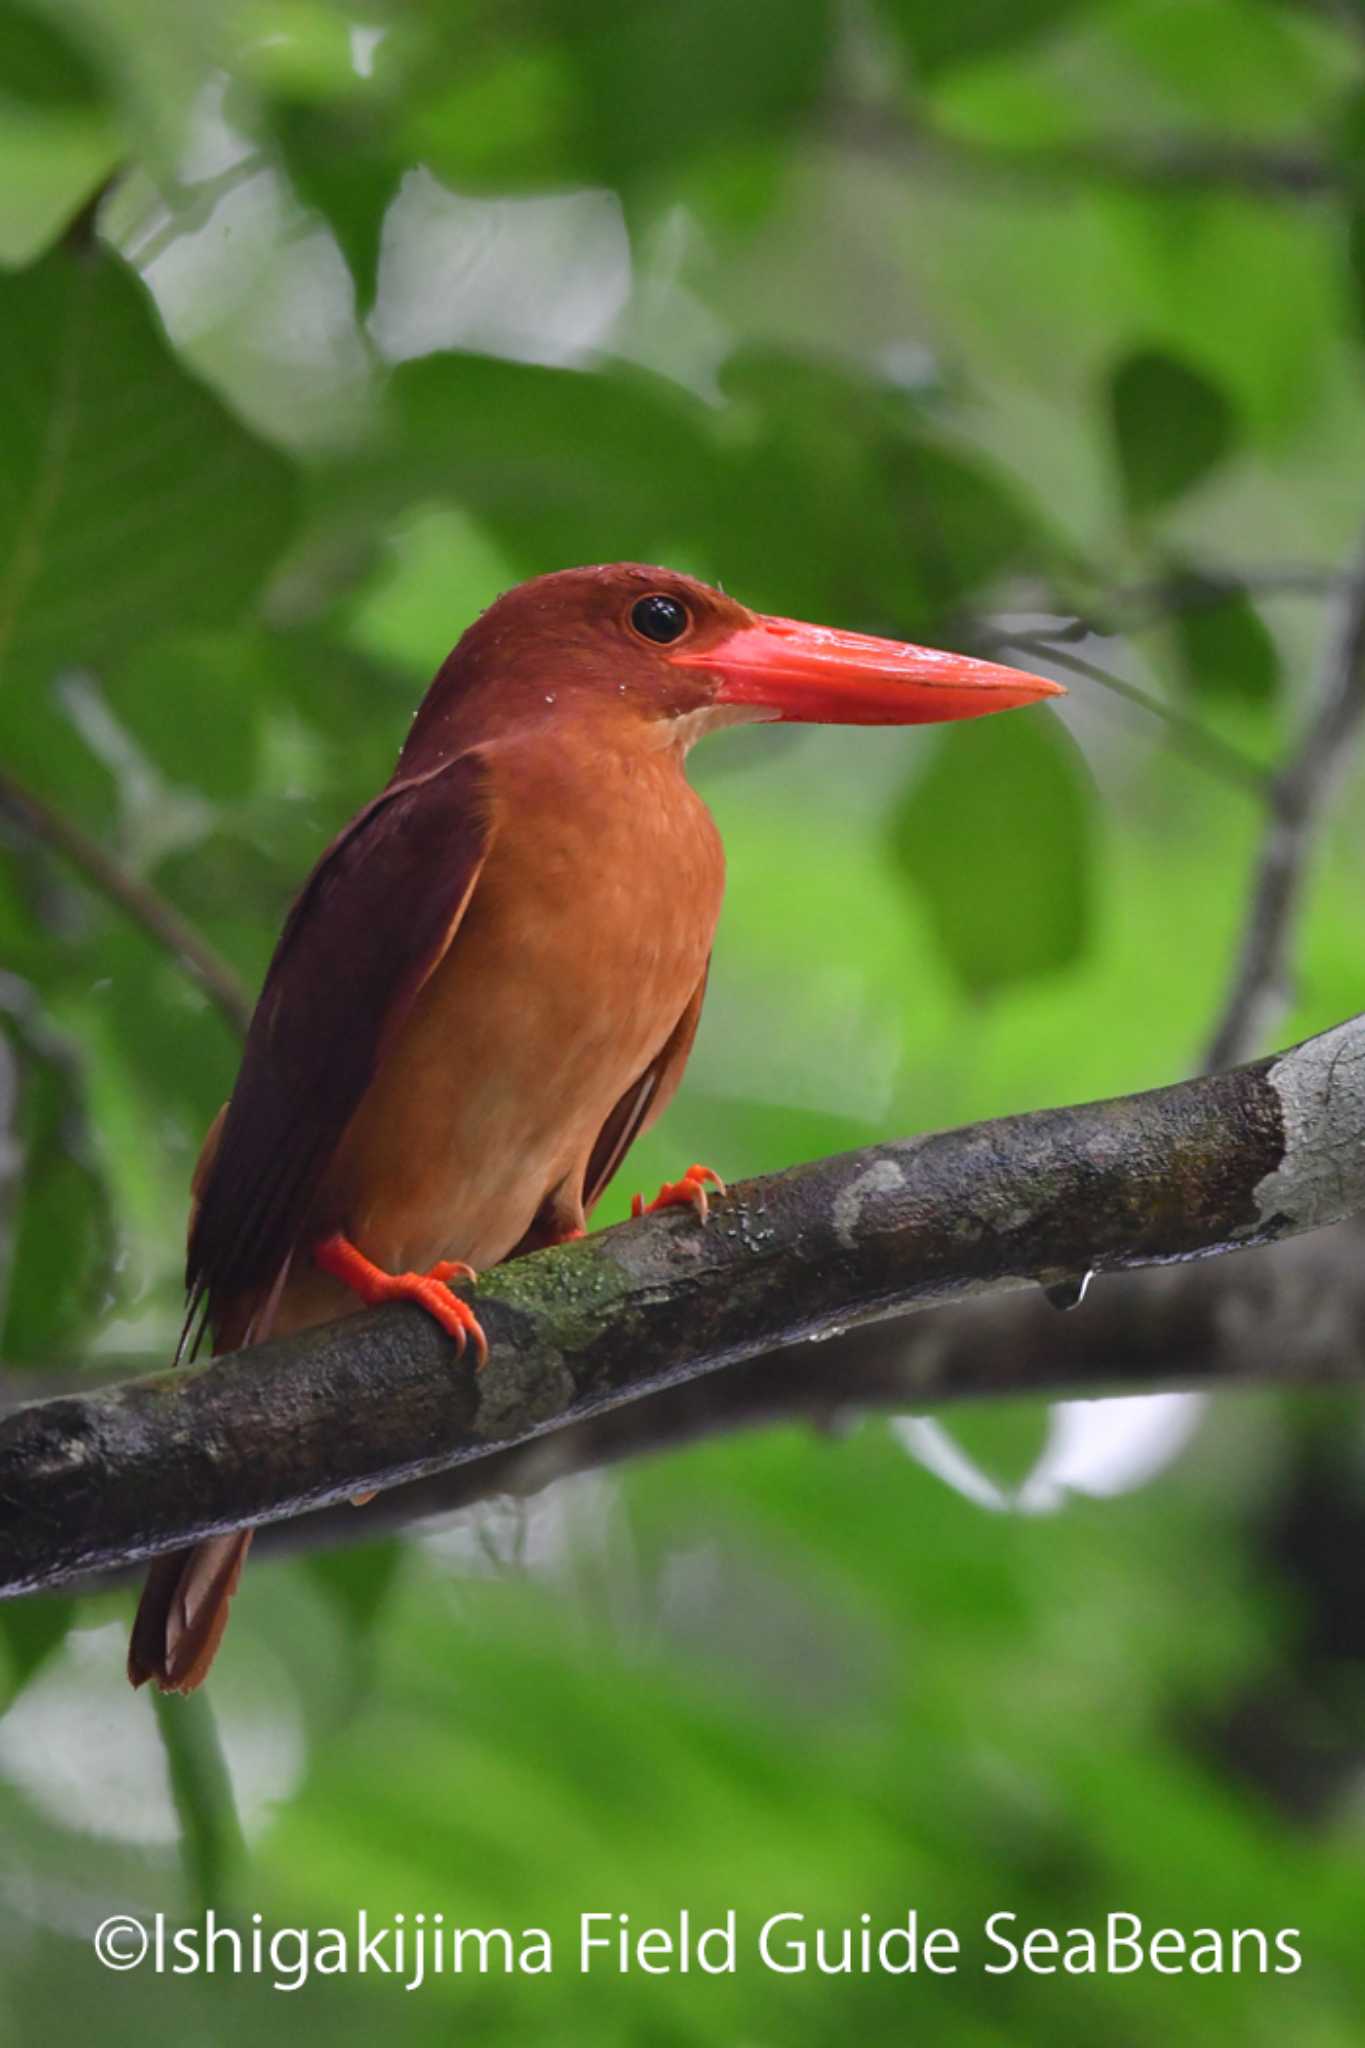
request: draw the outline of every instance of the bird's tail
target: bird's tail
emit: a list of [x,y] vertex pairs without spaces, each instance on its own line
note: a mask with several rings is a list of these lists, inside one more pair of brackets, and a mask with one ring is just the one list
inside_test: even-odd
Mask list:
[[[153,1679],[161,1692],[190,1693],[203,1682],[218,1650],[253,1532],[247,1528],[208,1538],[195,1546],[156,1558],[148,1570],[132,1630],[127,1661],[128,1678],[135,1688]],[[263,1300],[247,1300],[208,1316],[192,1299],[175,1359],[192,1358],[211,1322],[215,1356],[263,1341],[272,1333],[292,1261],[286,1258]],[[209,1131],[194,1177],[193,1191],[197,1199],[206,1172],[213,1158],[225,1112],[221,1112]]]
[[253,1532],[246,1529],[207,1539],[192,1548],[158,1557],[150,1567],[134,1622],[128,1656],[128,1677],[135,1688],[152,1679],[161,1691],[189,1693],[204,1680],[218,1648]]

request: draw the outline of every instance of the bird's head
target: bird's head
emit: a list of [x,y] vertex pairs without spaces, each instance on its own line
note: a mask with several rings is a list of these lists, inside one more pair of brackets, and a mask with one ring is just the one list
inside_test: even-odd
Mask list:
[[555,714],[605,715],[649,731],[659,744],[687,744],[716,726],[753,720],[882,725],[919,724],[973,717],[1066,693],[1053,681],[973,657],[751,611],[718,589],[668,569],[623,563],[556,572],[525,583],[502,595],[465,634],[439,675],[427,702],[432,712],[453,710],[453,701],[478,699],[483,717],[494,708],[517,723]]

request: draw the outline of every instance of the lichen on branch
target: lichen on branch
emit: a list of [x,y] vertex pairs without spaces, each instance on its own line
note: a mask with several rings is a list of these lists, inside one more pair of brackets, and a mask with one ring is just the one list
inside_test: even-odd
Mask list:
[[703,1229],[689,1212],[669,1211],[495,1269],[476,1291],[492,1354],[486,1371],[474,1373],[431,1319],[408,1305],[371,1311],[234,1355],[105,1390],[32,1403],[0,1419],[0,1593],[19,1593],[153,1554],[233,1526],[266,1523],[482,1458],[687,1380],[859,1322],[1013,1287],[1205,1257],[1314,1230],[1365,1210],[1365,1015],[1289,1051],[1244,1067],[1112,1101],[1035,1112],[869,1148],[735,1186]]

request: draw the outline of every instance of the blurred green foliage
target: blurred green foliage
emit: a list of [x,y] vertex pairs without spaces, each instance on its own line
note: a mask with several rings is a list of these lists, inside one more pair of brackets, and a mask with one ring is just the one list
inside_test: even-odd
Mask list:
[[[1082,679],[1060,710],[919,735],[743,733],[719,739],[694,764],[726,836],[732,879],[704,1026],[684,1092],[603,1210],[697,1156],[739,1175],[894,1133],[1169,1080],[1193,1064],[1229,971],[1263,807],[1162,709],[1268,769],[1303,717],[1361,517],[1364,15],[1356,0],[913,0],[403,5],[401,0],[1,0],[0,24],[0,765],[171,903],[254,985],[293,889],[329,835],[384,777],[427,678],[473,611],[516,578],[586,559],[667,560],[770,610],[993,651],[1012,631],[1089,620],[1083,656],[1149,693],[1147,712]],[[252,1572],[206,1712],[131,1698],[119,1672],[125,1592],[0,1607],[1,2018],[15,2040],[84,2025],[98,2040],[367,2037],[400,2009],[406,2038],[794,2041],[918,2032],[950,2042],[1357,2039],[1362,1642],[1312,1648],[1323,1574],[1285,1531],[1331,1525],[1333,1557],[1359,1558],[1360,1423],[1325,1402],[1223,1403],[1178,1468],[1121,1498],[989,1514],[913,1464],[879,1419],[832,1442],[795,1429],[711,1445],[554,1492],[533,1511]],[[234,1035],[176,961],[0,807],[0,1360],[54,1369],[171,1343],[189,1166],[235,1069]],[[383,1980],[321,1982],[293,1997],[227,1979],[103,1978],[86,1937],[107,1912],[192,1912],[208,1897],[284,1922],[342,1925],[358,1906],[568,1933],[578,1909],[695,1914],[922,1915],[968,1932],[996,1909],[1059,1928],[1129,1909],[1153,1924],[1301,1926],[1307,1966],[1297,1978],[769,1978],[453,1978],[405,1997]],[[1314,866],[1286,1036],[1360,1007],[1365,791],[1357,766]],[[1029,1405],[953,1425],[990,1470],[1027,1473],[1049,1418]]]

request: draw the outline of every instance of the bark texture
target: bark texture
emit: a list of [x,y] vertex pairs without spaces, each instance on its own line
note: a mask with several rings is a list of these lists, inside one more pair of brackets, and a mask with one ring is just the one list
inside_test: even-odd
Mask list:
[[[1048,1110],[874,1147],[734,1187],[705,1228],[679,1210],[507,1264],[488,1275],[475,1296],[493,1353],[478,1375],[418,1308],[388,1307],[204,1365],[20,1407],[0,1421],[0,1593],[19,1593],[141,1558],[231,1527],[267,1523],[479,1459],[783,1346],[838,1335],[854,1324],[1036,1282],[1058,1306],[1072,1300],[1085,1274],[1193,1260],[1315,1230],[1365,1210],[1365,1016],[1287,1052],[1236,1070],[1102,1103]],[[1056,1390],[1057,1378],[1034,1347],[982,1347],[980,1368],[961,1360],[951,1383],[922,1369],[912,1396],[918,1404],[966,1393]]]

